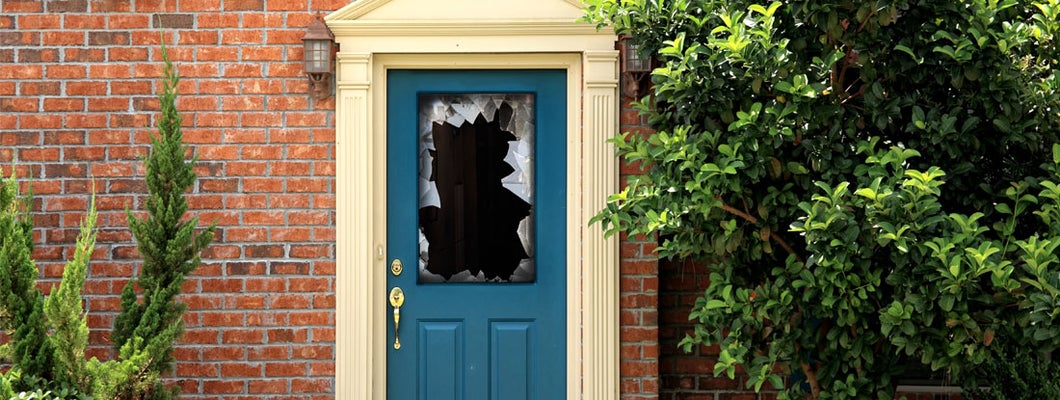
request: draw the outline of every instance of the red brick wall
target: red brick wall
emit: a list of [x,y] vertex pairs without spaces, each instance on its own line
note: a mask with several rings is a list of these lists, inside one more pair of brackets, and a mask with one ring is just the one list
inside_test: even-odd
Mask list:
[[93,355],[110,359],[106,336],[118,305],[118,294],[137,265],[135,248],[125,224],[125,208],[141,209],[144,201],[143,168],[137,158],[146,151],[157,103],[161,70],[159,42],[164,38],[182,77],[178,107],[183,112],[185,140],[202,156],[197,169],[201,177],[189,199],[202,221],[219,223],[218,235],[201,268],[185,284],[187,334],[175,352],[179,360],[174,377],[189,398],[259,398],[269,394],[299,398],[332,398],[334,382],[335,165],[334,161],[334,100],[314,101],[307,98],[307,81],[302,72],[302,33],[316,11],[326,13],[348,3],[341,0],[0,0],[0,168],[6,176],[15,164],[21,177],[33,177],[37,246],[35,254],[47,285],[61,275],[63,261],[70,257],[78,223],[87,206],[93,179],[100,213],[99,238],[86,289]]
[[[153,126],[161,75],[160,43],[164,39],[182,77],[178,107],[183,112],[185,141],[200,154],[199,179],[189,202],[203,222],[217,221],[219,228],[215,243],[205,254],[205,263],[185,285],[187,333],[176,352],[178,363],[172,379],[184,388],[185,398],[333,398],[334,384],[335,164],[334,100],[310,101],[302,68],[302,32],[316,12],[326,13],[347,4],[348,0],[0,0],[0,168],[5,176],[16,165],[19,177],[32,177],[36,200],[36,252],[45,287],[55,283],[68,257],[94,181],[100,215],[98,243],[85,288],[91,333],[91,355],[110,359],[107,337],[123,286],[138,265],[135,248],[125,224],[125,209],[141,210],[144,200],[143,169],[137,158],[146,152]],[[659,392],[659,280],[653,240],[640,238],[621,244],[621,391],[626,399],[656,399]],[[626,131],[644,124],[626,103],[622,116]]]
[[[660,346],[659,341],[659,289],[660,284],[658,262],[654,252],[656,241],[652,238],[637,237],[629,238],[623,235],[620,247],[620,364],[622,399],[658,399],[660,390],[659,371]],[[650,133],[646,123],[630,105],[628,97],[622,101],[620,113],[621,132]],[[637,165],[626,165],[623,161],[620,171],[621,179],[641,172]]]

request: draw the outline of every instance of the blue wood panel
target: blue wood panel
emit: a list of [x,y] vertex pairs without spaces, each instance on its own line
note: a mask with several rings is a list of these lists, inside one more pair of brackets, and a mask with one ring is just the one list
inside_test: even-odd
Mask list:
[[535,326],[533,321],[495,321],[490,323],[490,348],[491,352],[490,373],[491,399],[518,400],[528,400],[536,398],[534,394],[535,366]]
[[[387,72],[387,267],[393,258],[403,260],[406,272],[397,277],[388,273],[388,288],[401,286],[406,296],[401,312],[401,348],[393,350],[394,332],[391,320],[387,324],[387,392],[389,400],[441,399],[480,400],[534,399],[545,400],[564,399],[566,392],[566,183],[567,99],[565,70],[391,70]],[[535,97],[535,151],[534,236],[537,279],[531,283],[468,283],[422,284],[417,282],[418,226],[418,96],[422,93],[533,93]],[[496,353],[501,364],[492,363],[491,343],[500,343]],[[437,329],[420,338],[420,322]],[[448,371],[437,371],[426,364],[450,366]],[[458,330],[450,325],[452,321],[462,321]],[[520,376],[513,376],[521,369],[527,371]],[[516,353],[524,356],[508,358]],[[460,336],[460,343],[451,342]]]
[[419,400],[459,400],[464,398],[465,388],[464,365],[464,340],[463,323],[459,321],[420,321],[417,340],[419,352],[419,359],[423,361],[418,364]]

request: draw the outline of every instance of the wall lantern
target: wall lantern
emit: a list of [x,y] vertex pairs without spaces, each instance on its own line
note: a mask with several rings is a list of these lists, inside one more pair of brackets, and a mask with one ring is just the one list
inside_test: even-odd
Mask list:
[[309,79],[311,97],[318,100],[327,98],[331,96],[332,59],[334,43],[334,36],[319,14],[307,27],[306,32],[302,39],[304,43],[304,66],[305,72]]
[[652,69],[651,62],[651,58],[643,57],[637,44],[633,41],[631,36],[624,34],[619,37],[618,47],[620,52],[621,64],[620,70],[624,81],[623,86],[623,95],[630,98],[639,99],[641,96],[642,87],[646,84],[646,78],[650,73]]

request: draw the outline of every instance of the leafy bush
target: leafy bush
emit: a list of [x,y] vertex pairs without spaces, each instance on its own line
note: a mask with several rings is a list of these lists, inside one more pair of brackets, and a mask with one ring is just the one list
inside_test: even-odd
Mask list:
[[[62,382],[50,381],[30,375],[24,375],[16,367],[0,376],[0,398],[8,399],[61,400],[90,400],[93,398]],[[27,388],[16,393],[13,388]]]
[[645,135],[624,134],[613,142],[624,160],[645,166],[595,219],[610,233],[659,235],[659,256],[699,259],[709,264],[711,283],[690,313],[696,329],[681,344],[686,350],[700,344],[720,345],[714,372],[734,378],[738,366],[748,373],[747,385],[758,391],[766,381],[783,390],[782,398],[891,399],[903,366],[918,362],[962,380],[970,368],[991,360],[996,341],[1029,351],[1054,348],[1060,341],[1060,251],[1060,106],[1057,41],[1060,0],[1033,1],[999,0],[787,1],[768,4],[734,0],[587,0],[587,20],[614,28],[656,59],[651,94],[635,104],[656,131]]
[[1047,357],[1031,352],[1015,352],[1013,357],[1002,354],[976,369],[973,375],[977,378],[969,382],[966,391],[970,399],[987,400],[1025,400],[1060,399],[1060,368]]
[[[166,387],[159,377],[171,370],[173,344],[183,332],[182,316],[187,306],[176,300],[185,276],[199,266],[201,251],[212,241],[214,225],[197,233],[198,218],[185,218],[188,206],[184,195],[194,184],[196,176],[192,169],[196,157],[186,161],[187,148],[182,143],[181,118],[175,107],[178,78],[163,47],[165,66],[158,137],[152,137],[152,148],[145,158],[148,193],[146,218],[139,218],[129,212],[129,223],[143,260],[139,276],[128,283],[122,293],[120,310],[111,336],[118,356],[116,360],[85,359],[88,331],[81,298],[88,262],[94,247],[96,215],[94,197],[76,244],[74,258],[66,264],[60,284],[46,299],[36,287],[37,270],[32,259],[32,227],[27,198],[20,196],[14,175],[0,187],[0,328],[10,333],[11,341],[0,348],[0,357],[10,361],[14,367],[0,378],[0,397],[23,399],[93,398],[98,399],[169,399],[179,394],[179,387]],[[142,295],[137,295],[136,286],[142,289]]]

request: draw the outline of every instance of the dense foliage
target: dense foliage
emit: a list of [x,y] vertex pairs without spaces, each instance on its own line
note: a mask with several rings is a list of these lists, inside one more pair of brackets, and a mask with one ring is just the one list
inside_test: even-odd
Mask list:
[[[0,328],[10,334],[10,342],[0,348],[0,359],[11,363],[12,368],[0,376],[0,399],[165,399],[174,397],[180,388],[165,386],[159,376],[171,370],[173,345],[182,333],[185,305],[176,300],[185,276],[200,265],[200,252],[212,241],[214,226],[196,233],[197,217],[185,218],[187,203],[184,196],[197,179],[192,169],[196,158],[185,160],[187,149],[182,143],[180,116],[175,107],[178,78],[163,48],[165,67],[158,136],[152,138],[152,148],[145,158],[148,193],[146,217],[140,218],[129,212],[129,225],[144,261],[138,277],[130,281],[123,291],[120,311],[111,336],[118,356],[116,360],[85,359],[88,331],[81,295],[91,254],[94,248],[96,215],[94,200],[80,231],[73,258],[66,264],[60,285],[46,298],[36,286],[37,269],[32,259],[32,224],[28,209],[29,199],[18,194],[18,183],[13,175],[0,186]],[[142,289],[139,297],[134,285]]]
[[637,104],[656,132],[623,136],[613,141],[622,158],[645,166],[596,218],[608,232],[659,235],[659,255],[707,261],[711,283],[689,315],[697,326],[681,345],[718,344],[721,352],[714,373],[734,377],[738,365],[748,373],[747,384],[757,390],[768,381],[787,398],[892,398],[897,377],[909,363],[921,363],[960,380],[975,378],[967,370],[1001,355],[996,348],[1053,349],[1060,341],[1060,206],[1060,96],[1057,70],[1060,0],[811,0],[764,3],[736,0],[589,0],[586,19],[631,36],[645,54],[655,58],[651,93]]
[[979,379],[975,387],[970,387],[967,391],[973,399],[984,400],[1027,400],[1060,399],[1060,366],[1041,354],[1030,352],[1016,352],[1013,357],[997,357],[978,367],[974,373]]

